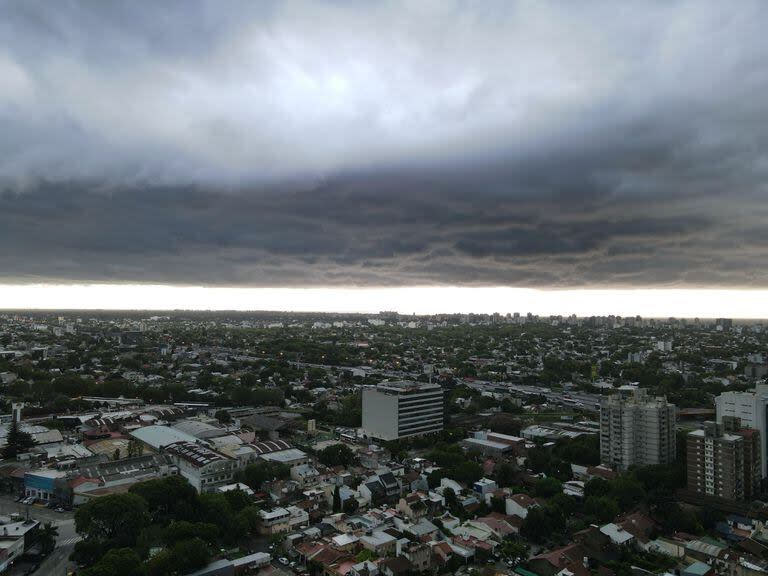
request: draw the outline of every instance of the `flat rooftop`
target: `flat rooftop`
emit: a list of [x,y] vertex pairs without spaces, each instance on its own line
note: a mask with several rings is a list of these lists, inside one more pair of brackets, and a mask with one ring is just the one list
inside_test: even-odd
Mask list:
[[441,390],[441,385],[434,383],[427,383],[412,381],[402,381],[382,382],[376,385],[376,389],[381,390],[389,390],[399,392],[424,391]]

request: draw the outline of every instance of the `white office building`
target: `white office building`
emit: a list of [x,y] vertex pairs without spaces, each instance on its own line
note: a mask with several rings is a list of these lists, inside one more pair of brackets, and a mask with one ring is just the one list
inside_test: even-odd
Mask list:
[[740,418],[742,427],[759,430],[760,434],[761,464],[761,474],[762,478],[768,477],[768,462],[766,462],[768,456],[767,427],[768,399],[768,384],[758,384],[754,391],[740,392],[725,392],[716,398],[716,417],[717,423],[722,424],[723,416],[734,416]]
[[362,426],[367,436],[382,440],[394,440],[400,438],[443,431],[445,406],[444,392],[440,385],[407,381],[396,382],[384,382],[374,387],[368,387],[363,390],[363,403]]
[[634,465],[640,466],[672,463],[676,458],[676,437],[675,433],[676,415],[675,405],[667,402],[666,397],[649,397],[645,389],[634,389],[606,397],[601,401],[600,422],[601,463],[623,471]]

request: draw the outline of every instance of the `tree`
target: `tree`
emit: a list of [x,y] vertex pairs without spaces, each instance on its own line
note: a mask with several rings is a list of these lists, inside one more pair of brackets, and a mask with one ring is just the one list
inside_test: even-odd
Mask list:
[[144,449],[144,444],[136,439],[132,438],[129,441],[127,451],[128,449],[128,458],[137,457],[142,456]]
[[234,514],[228,500],[223,494],[210,493],[206,493],[199,496],[200,507],[199,510],[199,518],[203,521],[212,521],[220,528],[223,536],[236,538],[239,537],[232,534]]
[[427,475],[427,481],[429,489],[433,489],[440,486],[441,481],[445,476],[445,471],[440,469],[435,469]]
[[497,414],[488,419],[488,426],[492,431],[503,434],[519,436],[522,425],[520,420],[506,414]]
[[519,562],[527,558],[528,547],[524,543],[511,540],[505,540],[502,544],[501,549],[501,553],[504,558],[513,562]]
[[76,543],[73,552],[71,556],[72,560],[82,565],[92,565],[104,555],[104,545],[100,540],[86,539]]
[[343,506],[342,504],[342,509],[345,514],[354,514],[358,510],[359,504],[356,498],[350,497],[344,501]]
[[317,455],[320,462],[325,465],[331,467],[339,466],[348,467],[356,462],[356,457],[350,448],[345,444],[336,444],[319,451]]
[[209,544],[214,544],[219,534],[219,529],[215,524],[199,522],[195,523],[186,521],[173,521],[164,529],[162,537],[164,542],[167,546],[171,546],[180,541],[198,538]]
[[155,522],[163,523],[169,519],[195,521],[198,507],[198,495],[195,489],[181,476],[169,476],[169,477],[137,483],[130,488],[129,493],[137,495],[145,501],[149,512]]
[[611,487],[608,481],[598,477],[595,477],[588,481],[585,485],[584,493],[587,498],[591,496],[604,496],[609,494]]
[[172,551],[173,556],[176,562],[176,569],[179,574],[186,574],[207,565],[211,557],[211,552],[207,544],[198,538],[191,539],[179,542],[173,546]]
[[544,478],[537,481],[534,487],[534,492],[537,497],[549,498],[557,494],[562,493],[562,485],[560,481],[555,478],[549,477],[548,478]]
[[599,436],[595,435],[585,435],[566,441],[561,441],[555,448],[555,454],[561,459],[570,463],[586,466],[592,466],[600,463],[600,443]]
[[260,525],[261,519],[259,508],[253,504],[242,509],[235,515],[234,522],[237,529],[237,533],[248,534],[253,534],[257,532]]
[[617,502],[612,498],[608,496],[590,496],[585,499],[584,506],[584,513],[591,516],[595,517],[599,523],[603,524],[612,521],[620,512]]
[[82,572],[82,576],[146,576],[146,571],[137,553],[132,548],[116,548],[108,551],[96,564]]
[[535,507],[529,510],[521,528],[521,535],[532,541],[540,544],[546,542],[548,538],[552,535],[553,527],[549,514],[543,509]]
[[237,512],[243,510],[243,509],[252,505],[253,501],[252,497],[250,496],[244,491],[239,489],[224,491],[224,495],[233,511]]
[[645,494],[642,486],[639,481],[632,477],[628,476],[619,476],[609,482],[610,486],[610,496],[615,499],[622,511],[627,511],[634,508],[643,501]]
[[39,528],[37,535],[37,542],[40,544],[43,554],[47,554],[53,551],[55,547],[58,534],[58,527],[47,521],[43,526]]
[[508,487],[514,485],[516,476],[516,470],[511,464],[504,462],[496,468],[496,482],[501,487]]
[[79,508],[75,514],[75,525],[77,532],[87,538],[109,542],[113,546],[133,546],[140,530],[149,524],[150,519],[145,501],[140,496],[130,493],[109,495],[91,500]]
[[460,463],[451,469],[451,477],[455,480],[463,484],[471,485],[472,484],[483,476],[483,471],[481,466],[475,462],[469,461],[465,461]]
[[226,410],[220,410],[215,413],[215,416],[221,424],[227,424],[231,423],[232,419],[231,414]]
[[274,480],[288,478],[290,474],[290,468],[284,464],[265,461],[261,461],[253,464],[249,464],[245,469],[238,472],[235,477],[237,481],[245,484],[255,491],[259,491],[263,483]]
[[369,549],[362,549],[355,557],[355,559],[358,563],[368,561],[372,561],[377,559],[378,555],[373,551]]
[[6,440],[6,445],[3,450],[3,458],[8,459],[15,458],[20,454],[24,453],[35,444],[31,435],[21,430],[18,422],[14,419],[10,424]]
[[500,498],[495,496],[491,496],[490,503],[490,507],[492,511],[497,513],[504,514],[506,513],[506,503],[504,498]]
[[458,505],[458,501],[455,492],[452,488],[446,487],[443,492],[443,496],[445,501],[446,506],[452,509]]

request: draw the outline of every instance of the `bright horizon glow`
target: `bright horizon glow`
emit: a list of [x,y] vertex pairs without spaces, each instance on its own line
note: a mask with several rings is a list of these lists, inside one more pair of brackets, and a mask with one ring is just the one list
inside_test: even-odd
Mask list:
[[97,284],[35,284],[31,285],[0,285],[0,310],[134,310],[163,311],[180,310],[375,313],[384,310],[394,310],[403,314],[476,313],[531,313],[542,315],[602,316],[606,315],[693,318],[712,318],[721,317],[751,319],[768,318],[768,290],[694,289],[576,289],[551,290],[501,287],[460,287],[340,288],[270,288],[190,287],[161,285]]

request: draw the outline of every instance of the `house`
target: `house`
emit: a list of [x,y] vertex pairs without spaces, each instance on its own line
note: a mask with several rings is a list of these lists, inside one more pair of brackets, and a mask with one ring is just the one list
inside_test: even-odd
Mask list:
[[519,532],[519,528],[514,526],[502,515],[495,513],[488,516],[477,518],[474,522],[477,524],[482,524],[490,530],[494,539],[500,542],[508,536],[516,534]]
[[396,507],[397,510],[412,521],[415,521],[425,516],[428,509],[426,504],[422,500],[421,496],[415,492],[405,497],[400,499]]
[[348,573],[348,576],[377,576],[380,574],[379,567],[374,563],[367,560],[353,565]]
[[635,545],[636,540],[633,534],[627,531],[621,526],[614,523],[609,523],[600,527],[600,532],[608,537],[612,544],[621,547],[630,547]]
[[529,509],[538,505],[538,503],[531,497],[525,494],[516,494],[509,497],[505,501],[505,511],[508,516],[516,516],[525,519],[527,516]]
[[571,544],[569,545],[531,558],[528,563],[531,570],[541,576],[556,576],[567,572],[575,576],[590,576],[590,571],[584,564],[585,552],[579,544]]
[[378,555],[382,557],[394,555],[396,548],[396,543],[397,539],[393,536],[382,530],[374,530],[360,537],[360,542],[364,548],[370,550]]
[[481,540],[488,541],[494,538],[493,530],[486,523],[477,522],[474,520],[467,520],[460,525],[454,528],[452,532],[455,536],[459,536],[463,538],[475,538]]
[[414,567],[410,560],[403,556],[395,556],[397,557],[387,558],[380,561],[378,566],[382,574],[386,576],[403,576],[410,573],[414,570]]
[[373,476],[362,483],[358,489],[361,496],[368,502],[374,505],[386,502],[395,503],[401,494],[401,486],[399,482],[391,472],[387,472],[382,474]]
[[699,561],[695,561],[686,567],[682,569],[681,576],[712,576],[716,573],[713,567],[703,562]]
[[310,464],[301,464],[290,468],[290,477],[300,485],[302,489],[317,485],[320,478],[320,472]]
[[498,486],[496,482],[487,478],[482,478],[475,482],[473,486],[473,490],[482,497],[484,501],[486,494],[492,493],[498,489]]
[[309,514],[304,510],[296,506],[290,506],[286,508],[280,507],[269,510],[260,510],[259,514],[261,518],[260,533],[267,535],[272,535],[289,531],[298,526],[309,523]]
[[431,561],[432,555],[430,546],[424,543],[410,542],[401,546],[400,555],[408,559],[412,565],[415,572],[425,572],[431,568]]

